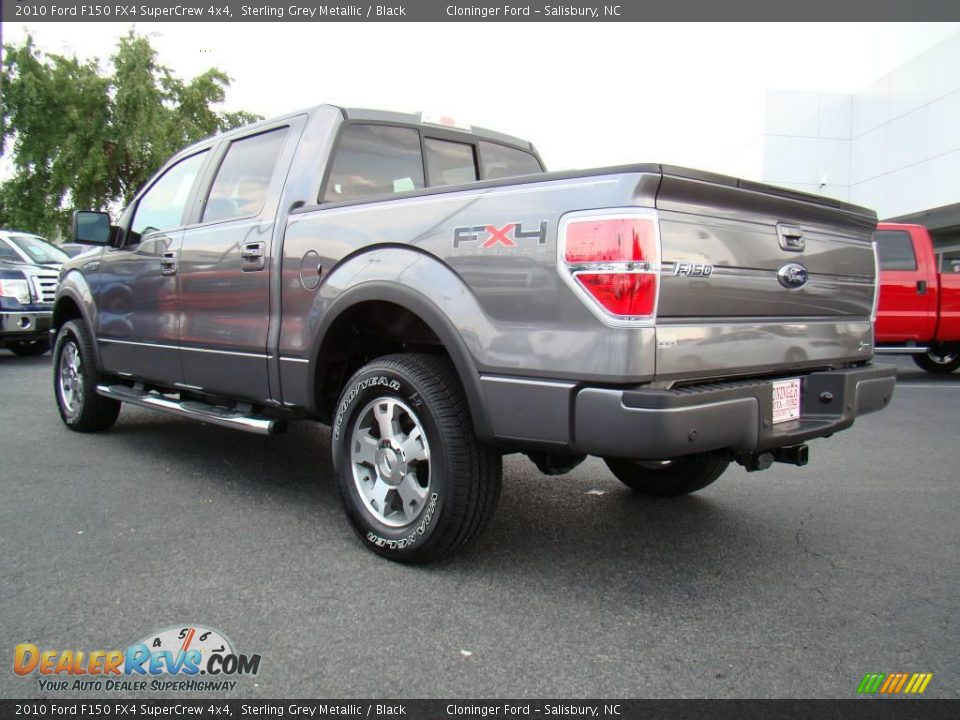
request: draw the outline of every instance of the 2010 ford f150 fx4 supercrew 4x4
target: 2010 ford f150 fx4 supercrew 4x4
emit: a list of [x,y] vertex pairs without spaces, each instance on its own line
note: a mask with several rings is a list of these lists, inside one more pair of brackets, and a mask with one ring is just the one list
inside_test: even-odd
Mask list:
[[618,479],[641,493],[679,496],[713,483],[733,460],[755,471],[778,461],[803,465],[809,439],[831,435],[890,402],[894,370],[871,364],[876,287],[875,214],[853,205],[701,172],[654,164],[547,174],[531,144],[498,133],[424,123],[418,116],[320,106],[217,136],[181,151],[138,193],[115,226],[104,213],[76,212],[74,239],[105,246],[65,264],[55,308],[54,394],[64,423],[78,431],[111,427],[123,402],[258,433],[277,433],[288,419],[312,418],[330,424],[335,474],[348,516],[366,546],[392,559],[419,563],[448,554],[478,535],[498,501],[503,453],[523,451],[546,473],[563,473],[589,454],[602,456]]

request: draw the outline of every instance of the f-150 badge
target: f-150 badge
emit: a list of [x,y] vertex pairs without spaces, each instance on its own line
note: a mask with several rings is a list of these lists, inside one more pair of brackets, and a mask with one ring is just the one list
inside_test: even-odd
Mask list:
[[709,264],[684,262],[677,262],[674,266],[673,275],[687,277],[709,277],[713,271],[713,266]]
[[[478,250],[486,250],[498,248],[518,248],[523,240],[536,240],[536,245],[541,246],[546,244],[547,221],[541,221],[538,228],[534,230],[524,228],[521,222],[508,223],[500,227],[493,225],[483,225],[459,227],[454,229],[453,238],[453,249],[459,249],[467,243],[472,243],[468,247]],[[471,245],[478,242],[480,245]]]

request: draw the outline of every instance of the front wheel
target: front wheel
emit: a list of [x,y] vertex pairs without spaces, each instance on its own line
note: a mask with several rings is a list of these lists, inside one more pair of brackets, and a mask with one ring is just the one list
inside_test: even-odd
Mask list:
[[927,372],[938,374],[950,374],[960,368],[960,349],[953,347],[944,347],[934,348],[924,354],[918,355],[912,355],[915,364]]
[[9,341],[6,346],[14,353],[19,356],[38,356],[50,351],[50,340],[45,339]]
[[730,460],[724,456],[714,453],[703,453],[674,459],[654,461],[644,461],[615,458],[605,458],[606,465],[620,481],[635,491],[642,494],[663,497],[668,497],[684,495],[703,489],[718,479],[730,464]]
[[500,455],[477,442],[462,386],[448,360],[425,354],[402,354],[378,358],[360,369],[347,383],[338,402],[332,430],[332,455],[341,497],[351,524],[367,548],[392,560],[409,563],[430,562],[457,551],[476,537],[491,518],[500,492],[502,467]]
[[63,324],[58,333],[53,356],[53,382],[56,401],[61,418],[68,428],[81,432],[92,432],[106,430],[114,424],[120,411],[120,402],[97,395],[96,389],[99,379],[94,360],[93,341],[84,323],[78,319]]

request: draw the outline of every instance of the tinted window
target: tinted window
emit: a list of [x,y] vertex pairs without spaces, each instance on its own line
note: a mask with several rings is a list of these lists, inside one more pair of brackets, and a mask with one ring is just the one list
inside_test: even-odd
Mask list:
[[875,232],[874,237],[878,245],[878,253],[881,270],[917,270],[916,258],[909,234],[904,231],[885,230]]
[[150,232],[168,230],[179,227],[183,224],[183,217],[193,184],[201,167],[207,151],[182,160],[172,167],[158,180],[150,188],[140,199],[131,225],[132,243],[139,242],[140,236]]
[[287,134],[287,128],[282,128],[232,142],[218,171],[204,209],[202,221],[207,222],[235,218],[255,216],[263,209],[268,189],[278,157]]
[[475,182],[478,178],[473,146],[469,144],[453,142],[428,138],[424,141],[428,174],[431,186],[439,186]]
[[70,257],[61,250],[43,239],[35,236],[23,235],[12,235],[9,240],[18,247],[36,264],[59,264],[67,261]]
[[543,171],[537,159],[532,154],[505,146],[487,142],[480,142],[479,147],[483,170],[483,179],[495,179],[542,173]]
[[0,260],[9,260],[15,262],[23,262],[23,260],[19,254],[3,240],[0,240]]
[[941,272],[950,273],[960,273],[960,251],[953,250],[955,251],[946,251],[943,255],[940,270]]
[[323,201],[345,201],[424,188],[424,176],[419,134],[415,129],[387,126],[355,124],[347,127],[342,133],[327,183]]

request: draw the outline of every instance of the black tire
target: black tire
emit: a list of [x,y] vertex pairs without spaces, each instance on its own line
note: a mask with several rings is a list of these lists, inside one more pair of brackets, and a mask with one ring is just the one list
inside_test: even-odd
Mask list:
[[[477,537],[492,517],[499,497],[502,473],[502,456],[480,444],[475,435],[464,392],[449,360],[425,354],[405,354],[380,357],[360,369],[347,383],[338,401],[332,429],[332,457],[341,498],[351,524],[366,547],[389,559],[406,563],[429,563],[457,551]],[[424,496],[407,501],[413,492]],[[409,450],[415,436],[422,439]],[[381,421],[389,424],[385,435]]]
[[[69,429],[81,432],[94,432],[108,429],[116,422],[120,409],[120,402],[98,395],[95,390],[100,379],[95,363],[92,337],[82,320],[73,320],[64,324],[58,332],[53,355],[53,382],[55,398],[60,416]],[[75,371],[70,373],[64,362],[64,354],[68,353],[68,362],[74,352],[78,355],[79,362]],[[69,396],[61,382],[65,375],[75,394]]]
[[10,341],[5,346],[18,356],[38,356],[50,351],[50,340],[45,339]]
[[933,348],[930,352],[924,354],[911,356],[918,367],[928,372],[936,374],[950,374],[960,368],[960,348],[952,346],[950,347]]
[[689,494],[704,488],[718,479],[730,464],[730,459],[715,453],[702,453],[669,460],[657,461],[640,461],[616,458],[605,458],[606,465],[620,481],[638,493],[661,497],[671,497]]

